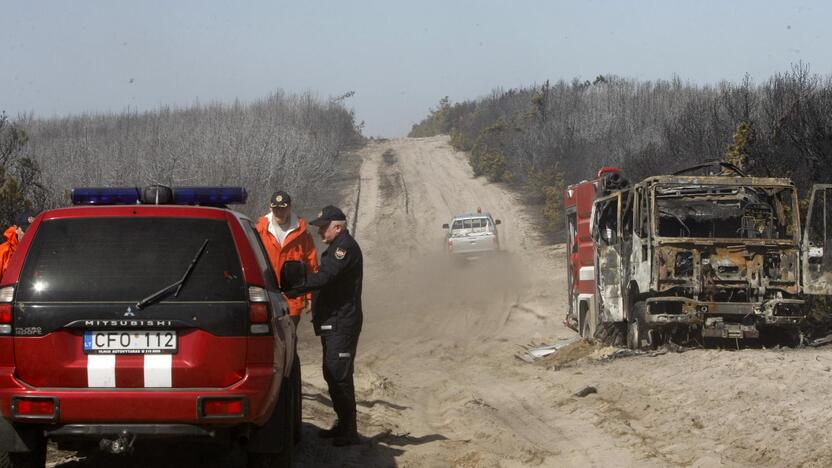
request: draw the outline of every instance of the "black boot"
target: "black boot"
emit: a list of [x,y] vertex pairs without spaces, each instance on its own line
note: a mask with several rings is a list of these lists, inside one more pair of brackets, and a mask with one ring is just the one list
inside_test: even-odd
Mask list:
[[357,430],[357,426],[355,421],[344,424],[341,429],[339,434],[333,439],[333,446],[340,447],[360,444],[361,440]]
[[342,433],[342,429],[340,425],[340,421],[336,421],[334,425],[329,429],[323,429],[319,430],[318,434],[319,438],[329,439],[338,437]]

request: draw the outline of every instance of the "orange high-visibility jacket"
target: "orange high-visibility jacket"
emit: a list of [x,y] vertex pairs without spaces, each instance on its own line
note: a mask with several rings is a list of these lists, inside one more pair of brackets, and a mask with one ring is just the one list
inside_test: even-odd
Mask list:
[[[306,264],[308,273],[317,271],[318,263],[316,249],[311,235],[307,230],[306,222],[302,218],[298,217],[299,226],[286,237],[282,246],[274,235],[269,232],[269,220],[268,216],[261,216],[258,221],[256,228],[266,249],[269,259],[277,277],[278,285],[280,280],[280,272],[285,260],[301,260]],[[287,299],[291,316],[299,316],[306,302],[311,301],[311,293],[306,295],[291,299]]]
[[13,254],[15,251],[19,242],[17,235],[17,226],[13,225],[6,230],[3,234],[6,240],[0,246],[0,279],[8,266]]

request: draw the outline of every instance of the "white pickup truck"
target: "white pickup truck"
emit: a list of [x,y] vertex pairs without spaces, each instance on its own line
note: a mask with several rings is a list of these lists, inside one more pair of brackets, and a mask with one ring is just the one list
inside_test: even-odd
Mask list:
[[447,230],[447,250],[453,257],[461,259],[471,259],[493,253],[498,252],[500,248],[499,238],[496,226],[502,222],[498,219],[494,220],[490,213],[476,213],[460,214],[453,217],[449,224],[443,224],[443,228]]

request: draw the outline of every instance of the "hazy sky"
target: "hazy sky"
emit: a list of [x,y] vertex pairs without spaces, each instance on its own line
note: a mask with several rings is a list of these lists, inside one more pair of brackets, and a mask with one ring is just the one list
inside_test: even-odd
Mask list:
[[820,1],[497,1],[282,1],[81,0],[43,1],[0,1],[0,108],[12,116],[32,110],[38,118],[84,112],[154,109],[161,104],[186,105],[195,102],[253,100],[280,88],[290,92],[313,91],[323,98],[356,91],[347,103],[366,124],[366,136],[401,136],[446,94],[455,102],[484,95],[497,87],[508,88],[561,79],[593,79],[602,73],[649,80],[677,76],[698,84],[741,79],[746,72],[758,83],[802,60],[816,73],[832,74],[832,2]]

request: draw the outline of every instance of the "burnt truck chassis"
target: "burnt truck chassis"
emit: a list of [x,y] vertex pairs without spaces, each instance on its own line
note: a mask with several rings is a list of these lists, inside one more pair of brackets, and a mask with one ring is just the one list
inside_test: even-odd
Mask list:
[[718,176],[674,176],[654,176],[632,186],[597,196],[593,207],[592,232],[596,252],[595,259],[597,331],[613,326],[625,334],[628,347],[657,346],[671,337],[695,334],[705,338],[744,339],[761,338],[761,330],[776,329],[797,335],[806,321],[808,309],[800,287],[800,226],[796,193],[789,179]]
[[[675,325],[700,327],[703,337],[732,339],[760,338],[760,327],[765,326],[782,327],[796,329],[803,324],[806,317],[803,299],[774,299],[764,302],[743,303],[733,302],[714,302],[700,301],[684,297],[671,296],[646,298],[646,312],[644,318],[646,326],[651,329],[671,328]],[[652,341],[648,337],[648,344]]]

